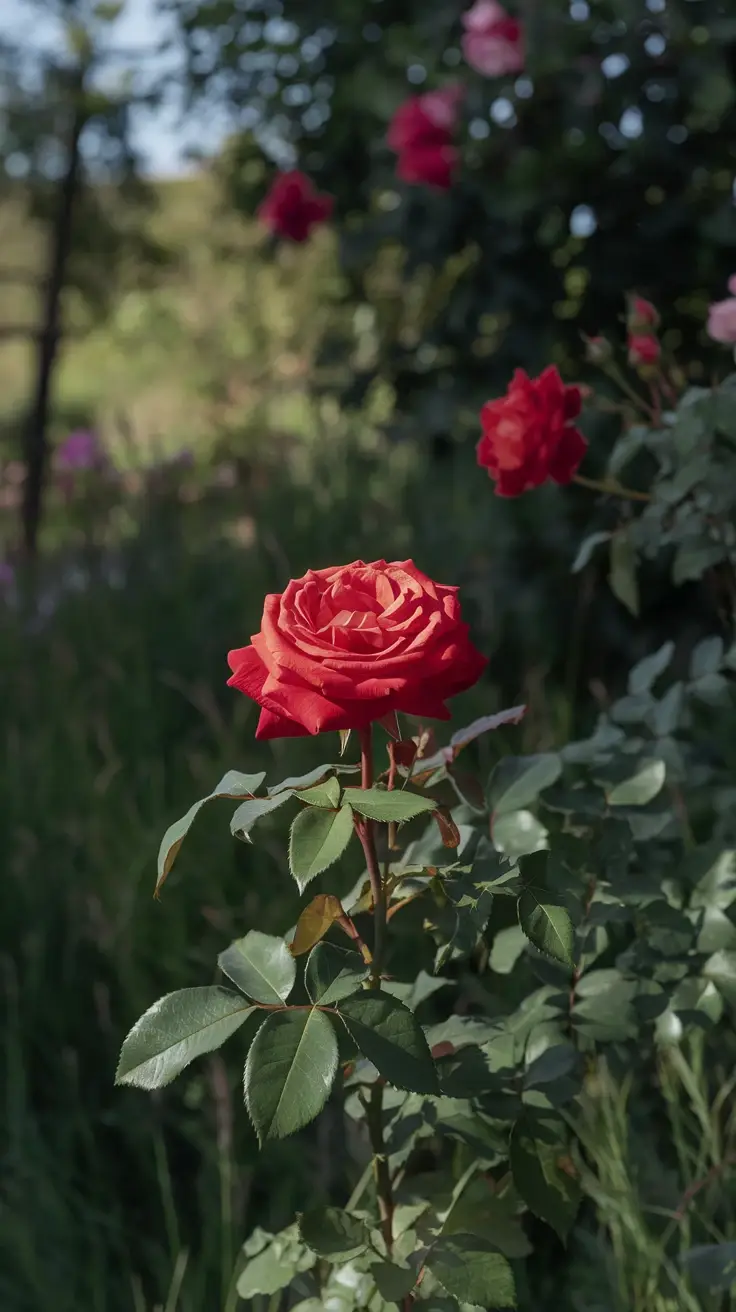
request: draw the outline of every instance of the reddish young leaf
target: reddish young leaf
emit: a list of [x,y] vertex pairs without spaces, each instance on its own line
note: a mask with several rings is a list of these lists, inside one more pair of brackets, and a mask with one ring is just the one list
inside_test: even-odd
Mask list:
[[339,899],[330,894],[320,894],[315,897],[302,912],[298,920],[293,940],[289,946],[293,956],[301,955],[307,952],[324,937],[332,924],[344,917],[345,913]]

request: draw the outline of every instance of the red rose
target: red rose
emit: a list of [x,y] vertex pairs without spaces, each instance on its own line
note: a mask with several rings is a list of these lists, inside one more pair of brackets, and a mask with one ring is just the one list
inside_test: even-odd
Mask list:
[[260,632],[252,637],[251,645],[227,653],[232,675],[228,682],[262,706],[256,733],[258,740],[312,734],[327,730],[361,728],[393,711],[429,718],[448,719],[445,699],[474,685],[487,662],[469,641],[467,624],[462,622],[456,588],[434,583],[410,561],[387,563],[383,560],[312,571],[288,585],[284,593],[266,596]]
[[458,152],[451,144],[440,146],[424,146],[407,150],[400,155],[397,164],[396,174],[399,179],[410,184],[423,184],[442,190],[450,190],[458,158]]
[[542,484],[549,478],[561,485],[570,483],[587,450],[587,441],[572,422],[581,412],[581,389],[564,384],[555,366],[549,366],[537,379],[530,379],[523,369],[516,370],[505,396],[487,403],[481,410],[482,436],[477,446],[477,461],[496,482],[496,495],[513,497]]
[[278,174],[257,212],[259,218],[272,232],[298,243],[306,242],[313,227],[327,220],[333,211],[333,197],[317,192],[309,178],[298,170]]
[[635,367],[643,365],[648,366],[654,365],[659,361],[661,354],[661,346],[657,338],[650,334],[630,334],[628,341],[628,359],[630,364]]
[[633,295],[629,300],[627,319],[627,326],[630,333],[635,333],[642,330],[646,330],[658,326],[660,319],[659,313],[654,305],[646,299]]
[[404,181],[429,185],[445,190],[449,189],[458,156],[452,140],[457,121],[459,105],[465,90],[459,86],[451,86],[439,90],[412,97],[399,107],[389,127],[387,139],[388,146],[398,154],[397,176]]

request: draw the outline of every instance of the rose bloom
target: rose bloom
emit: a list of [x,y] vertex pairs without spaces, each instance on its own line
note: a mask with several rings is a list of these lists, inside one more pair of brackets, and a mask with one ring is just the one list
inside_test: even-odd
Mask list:
[[496,482],[495,493],[500,496],[513,497],[539,486],[549,479],[561,485],[571,482],[587,450],[587,441],[572,422],[579,414],[581,407],[581,388],[564,384],[556,367],[550,366],[538,377],[532,380],[523,369],[516,370],[505,395],[486,404],[481,411],[482,436],[477,446],[477,461]]
[[306,241],[314,227],[326,221],[332,214],[334,201],[331,196],[317,192],[311,180],[300,170],[292,170],[277,175],[267,195],[257,210],[258,219],[272,232],[300,244]]
[[421,147],[405,151],[398,158],[396,174],[399,179],[410,184],[426,185],[445,191],[450,189],[458,160],[458,151],[451,145]]
[[389,127],[386,141],[390,148],[398,154],[397,175],[402,181],[429,185],[444,190],[449,189],[457,162],[458,154],[452,142],[464,89],[457,85],[411,97],[399,107]]
[[469,641],[467,624],[462,621],[456,588],[435,583],[409,561],[387,563],[383,560],[307,572],[303,578],[290,582],[283,593],[266,596],[260,631],[251,638],[251,645],[228,652],[232,677],[227,681],[262,707],[255,737],[265,739],[315,734],[327,730],[360,729],[394,711],[435,719],[449,719],[445,699],[469,688],[478,680],[487,662]]
[[628,359],[630,364],[635,367],[641,365],[649,366],[654,365],[658,362],[661,356],[661,346],[657,338],[650,334],[630,334],[628,341]]
[[107,457],[95,432],[88,430],[75,430],[66,437],[54,452],[54,462],[59,471],[70,472],[90,469],[106,464]]
[[475,4],[461,17],[465,31],[462,40],[462,48],[465,59],[469,66],[484,76],[496,77],[519,72],[524,68],[524,47],[522,26],[518,21],[510,17],[496,0],[476,0]]
[[710,337],[717,342],[725,344],[736,344],[736,274],[728,280],[728,290],[732,293],[731,297],[710,305],[708,314],[707,331]]
[[628,328],[631,333],[656,327],[659,323],[660,317],[656,308],[650,301],[637,296],[630,298],[628,313]]

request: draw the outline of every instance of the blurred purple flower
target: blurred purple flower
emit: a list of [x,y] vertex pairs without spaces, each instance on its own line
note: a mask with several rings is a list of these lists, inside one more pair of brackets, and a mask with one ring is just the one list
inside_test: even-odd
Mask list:
[[7,561],[0,559],[0,593],[7,593],[13,588],[15,581],[15,571],[12,565]]
[[75,430],[69,434],[56,449],[54,456],[54,462],[57,468],[65,472],[79,471],[104,466],[107,462],[107,457],[95,432],[90,430]]
[[184,448],[171,457],[168,463],[173,467],[188,468],[194,466],[194,457],[191,450]]

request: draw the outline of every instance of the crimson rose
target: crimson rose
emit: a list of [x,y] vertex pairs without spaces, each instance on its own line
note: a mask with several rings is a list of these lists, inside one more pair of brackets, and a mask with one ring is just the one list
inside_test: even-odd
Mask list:
[[628,359],[630,364],[635,367],[640,366],[652,366],[657,364],[661,356],[661,346],[658,340],[654,335],[647,333],[630,334],[628,340]]
[[307,240],[313,227],[327,220],[333,212],[333,200],[331,196],[317,192],[309,178],[298,169],[278,174],[258,211],[258,217],[265,226],[278,235],[299,243]]
[[459,155],[452,142],[464,89],[457,84],[411,97],[398,108],[390,124],[387,136],[387,145],[398,154],[397,177],[411,184],[424,184],[443,190],[450,189]]
[[587,451],[587,441],[572,422],[581,411],[581,393],[578,387],[564,384],[555,366],[549,366],[538,378],[532,379],[521,369],[516,370],[505,395],[486,404],[481,411],[482,436],[477,446],[477,461],[496,482],[496,495],[514,497],[551,479],[561,485],[570,483]]
[[252,637],[251,645],[227,653],[232,676],[228,681],[262,707],[256,733],[258,739],[315,734],[324,730],[359,729],[393,711],[440,720],[450,718],[444,700],[474,685],[487,662],[469,641],[468,626],[461,619],[457,588],[434,583],[410,561],[387,563],[383,560],[307,572],[303,578],[289,583],[284,593],[266,596],[260,632]]

